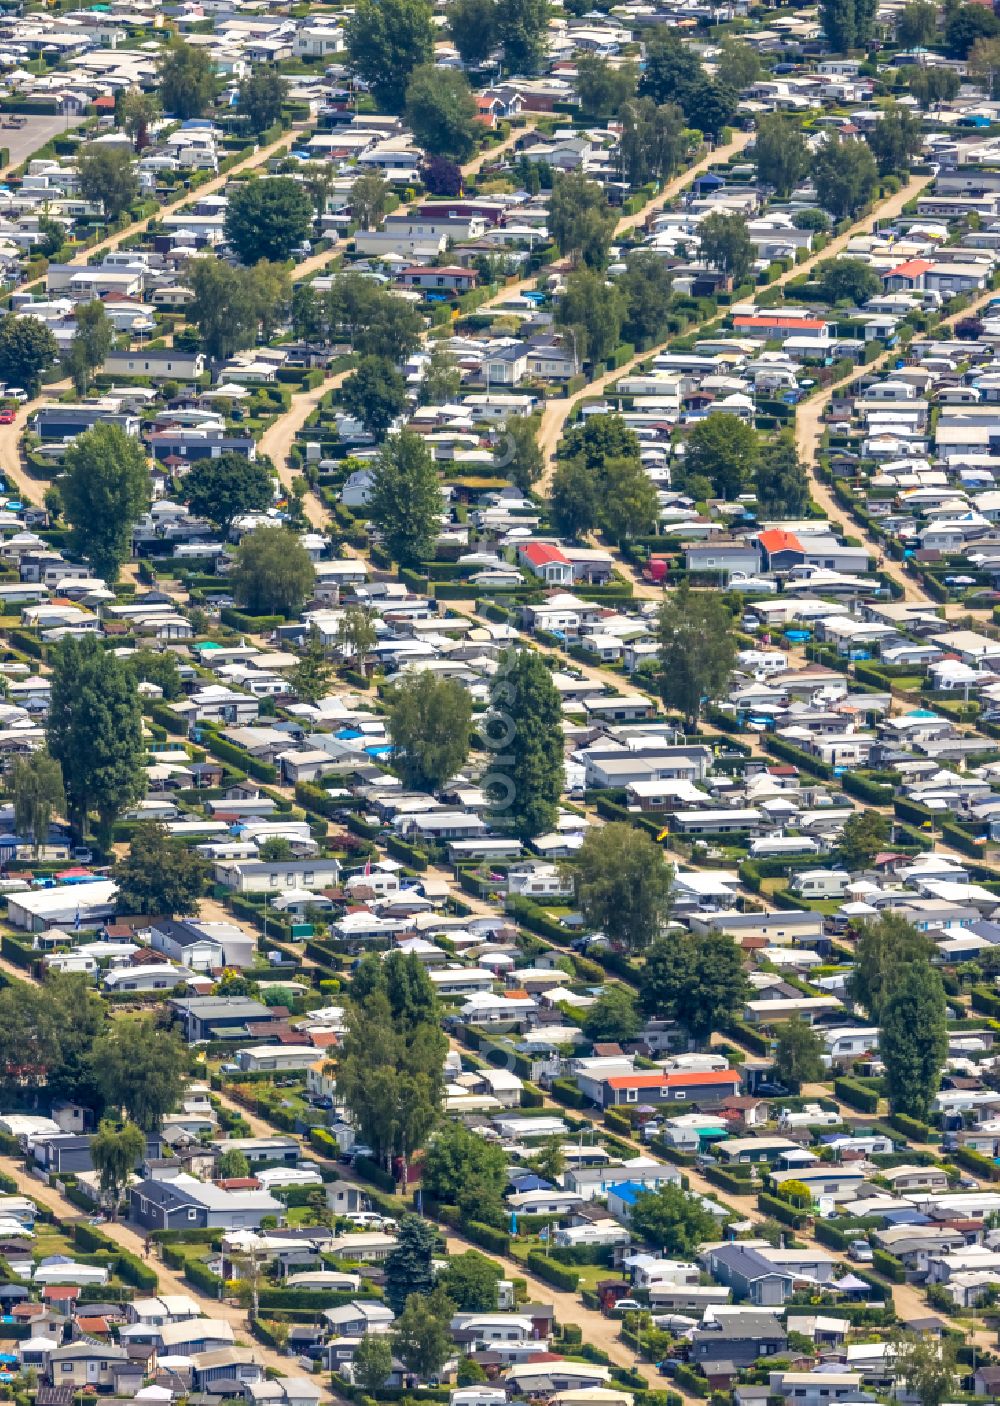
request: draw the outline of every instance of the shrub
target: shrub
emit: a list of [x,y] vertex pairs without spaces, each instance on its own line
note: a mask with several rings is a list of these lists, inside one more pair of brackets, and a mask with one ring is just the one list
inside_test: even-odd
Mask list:
[[835,1094],[840,1101],[857,1110],[864,1113],[876,1113],[878,1106],[878,1094],[873,1090],[867,1088],[856,1081],[845,1077],[838,1077],[834,1082]]
[[561,1290],[575,1293],[579,1284],[580,1275],[576,1270],[552,1260],[536,1249],[528,1253],[527,1262],[528,1269],[539,1278]]

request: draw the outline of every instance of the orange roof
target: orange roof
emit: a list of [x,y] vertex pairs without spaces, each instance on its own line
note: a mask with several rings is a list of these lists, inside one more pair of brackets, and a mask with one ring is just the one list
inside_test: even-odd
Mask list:
[[760,544],[769,555],[783,550],[804,551],[801,543],[795,534],[778,528],[767,530],[759,534],[758,540]]
[[779,328],[785,329],[798,328],[812,330],[818,330],[827,325],[823,319],[807,319],[795,317],[736,315],[734,319],[734,327],[746,327]]
[[612,1089],[672,1087],[678,1086],[711,1085],[727,1081],[739,1086],[740,1076],[736,1071],[729,1069],[724,1070],[663,1073],[639,1073],[609,1077],[605,1082]]
[[917,277],[929,271],[933,266],[932,262],[925,259],[916,258],[905,261],[889,270],[888,277],[899,275],[907,277]]

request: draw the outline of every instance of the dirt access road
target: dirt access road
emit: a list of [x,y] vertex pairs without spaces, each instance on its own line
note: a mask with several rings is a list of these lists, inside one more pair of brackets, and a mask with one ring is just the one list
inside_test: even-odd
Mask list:
[[[649,359],[670,342],[672,337],[634,357],[622,366],[597,378],[571,397],[548,402],[543,413],[538,441],[545,460],[545,468],[535,490],[542,495],[546,494],[555,468],[555,455],[566,424],[578,404],[599,394]],[[834,257],[844,249],[852,238],[870,231],[878,221],[896,217],[907,203],[919,195],[932,177],[913,177],[899,191],[882,201],[824,248],[788,269],[767,286],[768,290],[781,288],[792,279],[807,273],[819,262]],[[727,145],[672,183],[674,194],[706,165],[724,161],[744,147],[749,139],[749,133],[740,133]],[[657,200],[670,199],[670,187]],[[720,314],[715,312],[707,322],[718,322]],[[688,332],[699,330],[693,326]]]

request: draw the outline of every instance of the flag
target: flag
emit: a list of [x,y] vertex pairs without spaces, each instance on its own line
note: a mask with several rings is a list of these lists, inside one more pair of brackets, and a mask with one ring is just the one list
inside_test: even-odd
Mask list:
[[656,839],[658,843],[662,843],[666,839],[670,832],[669,827],[664,827],[657,835]]
[[371,874],[371,861],[370,856],[366,861],[363,873],[364,877],[369,877]]
[[79,906],[77,906],[74,922],[74,930],[79,931],[81,927],[81,916]]

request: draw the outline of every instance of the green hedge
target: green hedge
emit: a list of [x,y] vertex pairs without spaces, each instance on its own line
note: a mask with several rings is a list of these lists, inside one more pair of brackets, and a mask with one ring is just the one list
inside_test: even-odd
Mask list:
[[810,1221],[810,1212],[792,1207],[788,1202],[767,1192],[760,1191],[757,1198],[758,1209],[764,1214],[796,1229],[804,1228]]
[[958,1147],[950,1155],[953,1162],[970,1172],[980,1179],[994,1181],[1000,1180],[1000,1168],[988,1157],[970,1148]]
[[988,987],[977,985],[972,988],[971,995],[971,1006],[974,1011],[996,1018],[1000,1018],[1000,994]]
[[864,1113],[876,1113],[878,1106],[878,1094],[852,1079],[845,1077],[837,1077],[834,1082],[834,1090],[837,1097],[840,1101],[857,1110]]
[[427,854],[415,845],[410,844],[395,835],[389,835],[385,840],[387,852],[401,863],[419,872],[426,870],[429,862]]
[[897,1257],[879,1248],[873,1248],[873,1268],[893,1283],[905,1283],[905,1266]]
[[227,762],[258,780],[274,784],[278,779],[277,767],[254,757],[246,750],[237,746],[210,729],[203,727],[201,731],[201,743],[216,759]]
[[842,787],[845,792],[874,806],[887,806],[893,804],[895,794],[894,787],[876,782],[859,772],[848,771],[841,778]]
[[764,737],[764,745],[767,751],[811,774],[824,779],[833,779],[833,767],[785,739],[769,734]]
[[552,1082],[551,1091],[552,1098],[569,1107],[579,1109],[589,1108],[590,1104],[589,1098],[583,1094],[572,1080],[567,1078],[557,1078]]
[[930,1125],[902,1113],[890,1113],[887,1120],[891,1127],[901,1133],[910,1140],[920,1142],[928,1142],[933,1134]]
[[563,1291],[575,1292],[579,1286],[580,1275],[576,1270],[558,1263],[536,1250],[528,1252],[527,1267],[535,1276]]
[[850,1242],[849,1237],[827,1221],[822,1219],[816,1219],[813,1228],[813,1235],[818,1242],[836,1250],[842,1252],[846,1251]]

